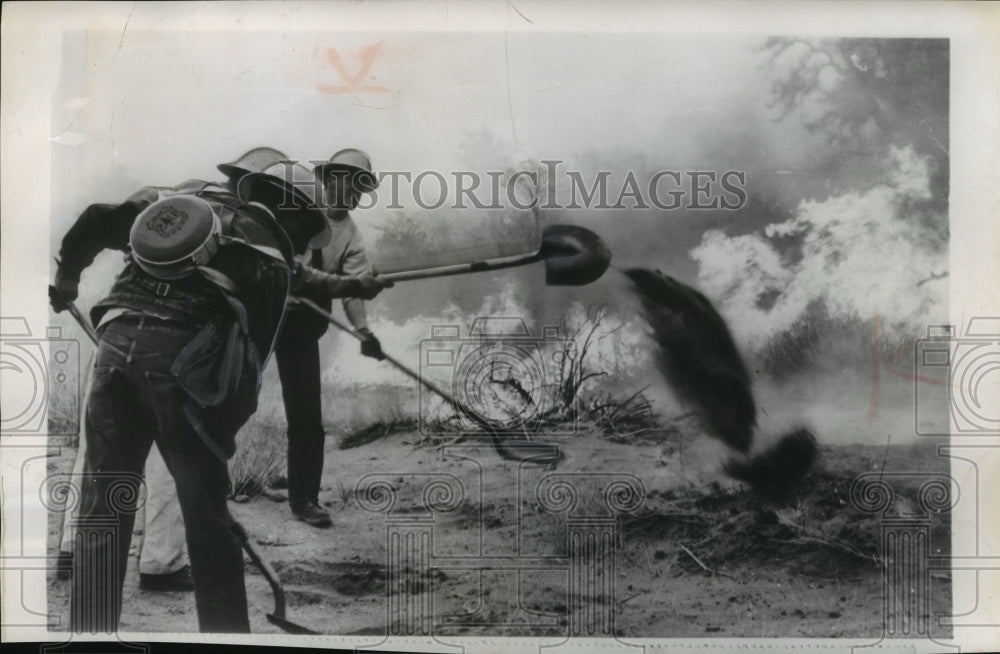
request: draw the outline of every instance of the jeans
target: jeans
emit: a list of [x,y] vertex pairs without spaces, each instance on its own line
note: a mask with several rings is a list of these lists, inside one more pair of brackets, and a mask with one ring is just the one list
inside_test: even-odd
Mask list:
[[305,320],[297,320],[295,315],[290,315],[275,350],[288,428],[288,445],[287,470],[289,502],[292,507],[318,501],[323,466],[325,435],[322,420],[319,345],[315,327]]
[[187,324],[148,317],[123,316],[108,323],[101,334],[86,417],[87,449],[74,554],[71,624],[73,631],[112,632],[117,629],[121,610],[122,592],[142,470],[154,441],[174,480],[184,521],[200,630],[204,632],[249,633],[249,625],[241,543],[232,531],[227,502],[229,480],[226,463],[211,452],[188,424],[182,409],[189,401],[168,370],[177,354],[197,330]]

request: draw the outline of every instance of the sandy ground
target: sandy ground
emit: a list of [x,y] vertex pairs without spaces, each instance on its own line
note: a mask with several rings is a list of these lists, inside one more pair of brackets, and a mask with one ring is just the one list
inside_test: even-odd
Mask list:
[[[293,520],[280,490],[230,506],[279,574],[287,595],[287,618],[319,632],[384,635],[391,607],[421,606],[432,615],[435,634],[554,636],[566,633],[571,616],[590,609],[585,625],[599,624],[603,615],[613,615],[614,632],[623,637],[794,637],[881,636],[883,628],[883,571],[872,556],[877,553],[878,523],[850,507],[847,488],[858,473],[873,470],[947,470],[945,461],[934,456],[934,443],[922,442],[914,446],[823,446],[819,467],[796,494],[779,502],[763,501],[718,473],[719,449],[708,439],[680,430],[642,442],[617,443],[593,431],[557,439],[566,457],[555,470],[501,460],[487,444],[461,444],[444,450],[415,446],[418,433],[397,433],[346,451],[338,448],[345,435],[330,429],[321,498],[335,521],[332,529],[316,529]],[[193,594],[140,592],[133,555],[125,585],[122,630],[196,632]],[[433,520],[428,549],[440,566],[400,587],[387,580],[388,533],[422,526]],[[572,580],[564,564],[574,554],[570,527],[608,532],[611,546],[595,586],[581,586]],[[247,558],[246,576],[253,632],[279,633],[264,617],[275,605],[266,580]],[[609,521],[603,493],[615,478],[640,479],[646,496],[639,508]],[[510,561],[512,556],[549,558],[549,569],[462,569],[446,567],[445,557]],[[559,473],[576,489],[577,501],[569,513],[550,510],[560,497],[558,489],[538,494],[536,486],[545,476]],[[949,575],[931,576],[931,614],[947,612],[952,603]],[[49,574],[50,610],[68,620],[68,582],[59,580]],[[948,553],[947,516],[935,518],[930,545],[934,553]],[[380,499],[378,482],[394,489],[396,499],[390,514],[369,511]],[[427,515],[421,498],[433,478],[449,482],[426,494],[444,510]],[[74,452],[64,447],[49,460],[51,469],[69,470]],[[50,552],[55,554],[59,525],[51,521]],[[798,521],[805,528],[791,532],[786,525]],[[845,542],[863,555],[846,553]]]

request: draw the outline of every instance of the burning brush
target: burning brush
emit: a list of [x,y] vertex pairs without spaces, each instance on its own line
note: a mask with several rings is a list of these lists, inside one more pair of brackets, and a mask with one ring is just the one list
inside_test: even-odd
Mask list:
[[812,432],[802,427],[787,433],[765,451],[749,456],[757,421],[756,404],[752,393],[750,376],[725,322],[705,296],[695,289],[661,273],[639,268],[624,270],[641,301],[645,317],[659,346],[657,365],[668,383],[682,401],[698,410],[705,431],[736,451],[724,467],[729,475],[750,485],[764,495],[778,495],[796,485],[809,470],[816,456],[816,442]]

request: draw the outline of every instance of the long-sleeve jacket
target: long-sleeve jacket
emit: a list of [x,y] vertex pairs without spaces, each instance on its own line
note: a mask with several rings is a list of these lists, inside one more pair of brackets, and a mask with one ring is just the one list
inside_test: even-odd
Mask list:
[[[292,294],[310,298],[328,311],[332,305],[331,298],[343,298],[344,311],[354,327],[358,329],[368,326],[364,302],[361,298],[349,296],[357,293],[357,278],[374,274],[367,255],[361,235],[350,215],[338,220],[327,219],[333,233],[330,242],[320,250],[313,250],[297,258],[296,278],[293,282]],[[297,313],[304,309],[292,309]]]
[[[248,208],[225,187],[197,180],[192,180],[172,189],[146,187],[121,204],[94,204],[85,210],[64,237],[60,251],[60,275],[75,280],[103,249],[114,249],[127,252],[131,226],[143,209],[164,194],[191,193],[209,201],[213,206],[230,208],[229,220],[223,221],[223,234],[232,238],[233,242],[220,248],[210,265],[236,283],[237,290],[233,295],[245,305],[252,338],[263,360],[268,357],[281,322],[289,286],[289,249],[282,241],[285,237],[271,215],[262,209]],[[139,312],[162,318],[180,321],[198,327],[221,315],[227,315],[231,308],[217,285],[198,274],[168,282],[154,278],[130,260],[115,281],[109,294],[93,307],[91,316],[95,326],[108,310],[115,308]]]

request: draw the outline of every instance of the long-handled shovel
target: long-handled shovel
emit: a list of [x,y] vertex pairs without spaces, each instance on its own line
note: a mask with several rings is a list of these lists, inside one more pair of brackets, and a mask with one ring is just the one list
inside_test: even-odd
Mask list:
[[583,227],[557,224],[548,226],[543,229],[541,242],[536,250],[523,254],[422,269],[383,273],[380,278],[395,282],[497,270],[528,265],[541,261],[545,262],[546,284],[556,286],[578,286],[588,284],[600,278],[610,265],[611,259],[610,250],[597,234]]
[[[382,274],[380,278],[395,282],[489,271],[527,265],[541,261],[545,262],[546,284],[568,286],[584,285],[599,279],[610,265],[611,253],[607,246],[594,232],[581,227],[569,225],[550,225],[543,230],[542,241],[536,251],[520,255],[425,269]],[[534,441],[501,438],[494,426],[467,408],[446,392],[391,356],[385,355],[387,361],[402,372],[447,402],[457,411],[479,425],[489,437],[494,449],[501,458],[553,466],[563,459],[559,446]],[[324,318],[334,326],[360,340],[354,331],[308,299],[294,298],[298,302]]]
[[[273,613],[266,614],[267,620],[291,634],[315,634],[319,633],[285,619],[285,600],[283,588],[277,574],[267,561],[262,557],[259,551],[249,538],[245,528],[231,515],[231,529],[239,539],[243,548],[270,584],[275,600],[275,608]],[[72,301],[66,301],[67,306],[70,313],[93,342],[95,346],[99,344],[96,332]],[[56,288],[49,286],[50,293],[57,293]]]
[[[538,465],[554,466],[563,458],[558,446],[535,441],[501,438],[493,425],[467,408],[446,392],[395,358],[383,352],[386,361],[433,393],[442,398],[457,411],[479,425],[489,437],[494,449],[501,458],[519,461],[529,461]],[[324,318],[334,326],[359,340],[363,337],[307,298],[295,297],[292,301],[306,307]]]
[[319,633],[290,621],[285,618],[285,600],[284,591],[277,574],[270,564],[264,559],[249,537],[243,525],[231,516],[231,529],[240,540],[243,547],[270,585],[274,596],[275,606],[273,613],[266,614],[267,620],[290,634],[315,634]]

